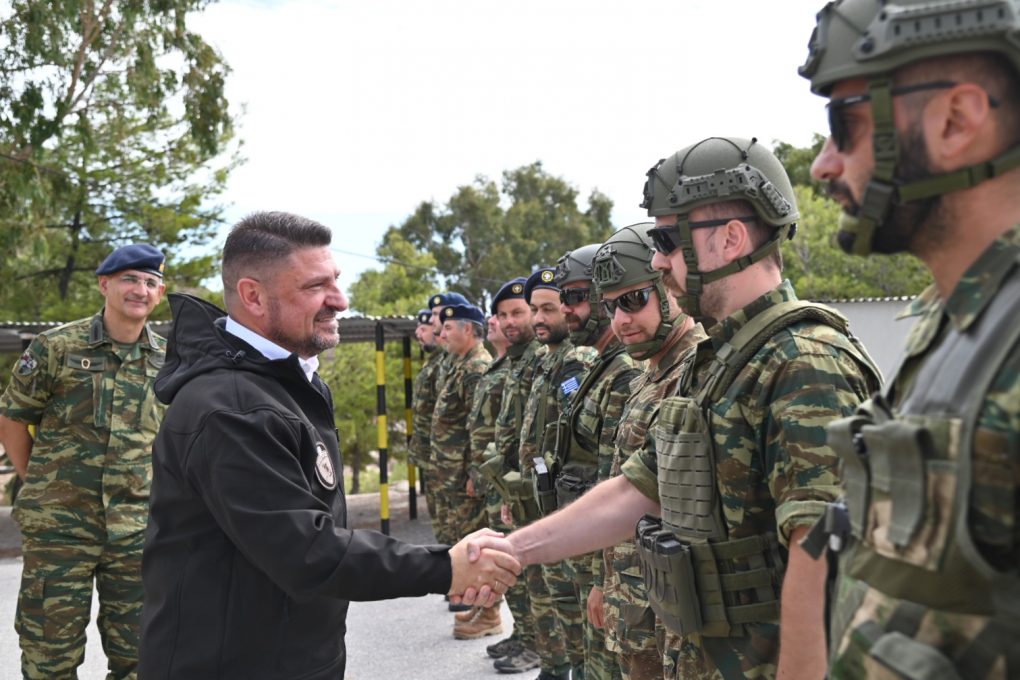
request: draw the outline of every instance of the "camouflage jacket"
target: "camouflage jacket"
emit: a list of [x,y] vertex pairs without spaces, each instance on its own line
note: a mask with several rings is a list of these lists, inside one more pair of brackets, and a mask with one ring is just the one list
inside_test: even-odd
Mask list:
[[491,361],[491,356],[480,342],[464,356],[449,355],[444,379],[437,395],[431,426],[431,468],[440,487],[449,494],[466,494],[467,470],[470,457],[469,413],[474,401],[476,389]]
[[496,421],[502,402],[506,379],[509,374],[511,366],[509,356],[505,354],[492,362],[482,376],[477,387],[468,419],[468,425],[471,449],[468,473],[474,484],[477,495],[484,498],[489,491],[487,480],[479,473],[478,466],[483,462],[488,445],[495,442]]
[[[1016,608],[1017,566],[1020,562],[1020,395],[1020,345],[1012,345],[981,400],[944,409],[944,421],[961,420],[977,417],[971,444],[970,488],[958,488],[959,477],[954,461],[965,459],[958,443],[938,441],[939,431],[934,429],[925,453],[924,488],[915,492],[927,498],[921,524],[907,544],[898,549],[878,533],[888,534],[890,509],[883,510],[884,517],[876,517],[880,505],[889,508],[888,496],[882,503],[872,491],[865,550],[848,550],[841,559],[840,596],[834,611],[830,678],[890,677],[889,656],[878,653],[875,638],[892,629],[911,647],[910,652],[895,655],[901,663],[919,649],[954,668],[958,678],[1020,678],[1020,657],[1014,651],[1017,640],[1015,631],[996,630],[990,616],[974,613],[980,609],[989,614],[997,607],[984,604],[991,599],[1016,621],[1019,613]],[[907,340],[903,362],[890,385],[893,411],[898,411],[921,374],[942,368],[928,360],[956,334],[980,334],[980,324],[1008,281],[1015,277],[1020,256],[1020,229],[1018,225],[995,241],[966,272],[944,302],[932,286],[912,303],[904,315],[919,317]],[[960,587],[930,587],[976,571],[960,563],[980,564],[979,572],[1009,575],[1010,585],[989,586],[988,578],[971,578]],[[922,596],[912,601],[895,597],[902,581],[918,582]],[[956,494],[966,493],[966,524],[958,520]],[[980,591],[969,597],[963,596],[963,588]],[[949,460],[931,460],[943,456],[948,453]]]
[[[827,445],[826,424],[853,411],[878,386],[869,371],[854,359],[856,352],[849,339],[829,326],[811,320],[795,323],[772,336],[739,372],[724,398],[708,406],[716,482],[726,530],[731,539],[773,532],[784,546],[794,528],[811,526],[838,493],[837,454]],[[747,624],[745,637],[703,639],[695,633],[682,639],[677,677],[721,677],[721,669],[728,666],[752,677],[774,677],[779,648],[778,623]],[[699,387],[699,375],[715,352],[754,316],[783,301],[797,299],[790,283],[785,282],[711,328],[708,339],[698,345],[692,382],[686,393],[694,395]],[[644,449],[625,462],[621,472],[647,496],[659,501],[655,450]]]
[[[651,651],[656,648],[654,616],[650,609],[634,541],[629,540],[603,551],[602,569],[596,568],[596,584],[603,588],[606,644],[609,651],[631,653]],[[684,372],[691,369],[696,345],[707,337],[699,323],[684,334],[674,333],[663,355],[655,365],[647,368],[632,384],[630,396],[624,407],[614,446],[611,467],[605,478],[618,476],[625,461],[655,440],[646,441],[646,435],[658,414],[660,401],[675,391]]]
[[153,383],[164,362],[166,341],[146,326],[138,343],[123,346],[107,336],[101,310],[96,316],[67,324],[38,335],[15,365],[11,382],[0,400],[0,414],[16,421],[38,426],[31,452],[26,482],[17,499],[14,515],[25,534],[58,529],[63,535],[94,541],[116,540],[143,531],[147,524],[149,490],[151,482],[151,447],[166,409],[153,394]]
[[536,339],[525,345],[515,345],[510,347],[507,355],[510,365],[505,381],[500,408],[496,421],[494,440],[494,454],[502,457],[505,470],[518,469],[521,425],[523,420],[525,407],[539,359],[537,353],[541,346]]
[[414,381],[412,402],[413,414],[413,429],[411,443],[409,452],[413,462],[424,468],[428,465],[430,453],[430,432],[433,412],[436,399],[436,384],[439,367],[446,353],[437,348],[426,353],[424,361]]
[[561,414],[569,408],[572,397],[581,384],[586,370],[597,359],[598,353],[593,347],[576,347],[568,340],[551,352],[546,347],[535,373],[524,409],[520,433],[519,463],[522,474],[534,468],[533,459],[543,451],[543,442],[550,425],[554,426]]
[[[614,336],[613,340],[592,363],[580,389],[571,397],[571,408],[560,418],[568,418],[575,444],[585,451],[595,460],[599,479],[608,478],[613,460],[616,436],[624,407],[631,394],[631,383],[642,374],[647,363],[632,358]],[[591,374],[597,374],[597,378],[592,379]]]

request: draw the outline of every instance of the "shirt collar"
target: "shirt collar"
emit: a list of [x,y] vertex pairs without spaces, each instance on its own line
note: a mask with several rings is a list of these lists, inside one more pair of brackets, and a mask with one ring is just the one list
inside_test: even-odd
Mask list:
[[[249,344],[269,360],[280,360],[289,358],[292,353],[261,335],[235,321],[232,317],[228,316],[225,325],[225,330]],[[319,365],[318,358],[314,356],[306,359],[298,356],[299,364],[307,379],[311,381]]]
[[965,331],[981,314],[999,290],[1008,274],[1017,263],[1020,246],[1020,225],[1014,227],[993,242],[967,270],[946,301],[945,310],[951,322],[958,331]]
[[714,346],[717,351],[727,342],[745,325],[756,316],[772,306],[787,301],[798,300],[792,285],[788,280],[784,280],[780,285],[714,325],[708,332]]

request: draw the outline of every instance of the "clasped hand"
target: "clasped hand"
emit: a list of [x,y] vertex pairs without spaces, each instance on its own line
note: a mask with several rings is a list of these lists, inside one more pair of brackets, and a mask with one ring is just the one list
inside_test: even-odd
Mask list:
[[522,570],[522,565],[514,555],[510,542],[500,533],[487,529],[482,529],[466,536],[450,549],[452,580],[449,593],[452,602],[487,607],[493,605],[515,583]]

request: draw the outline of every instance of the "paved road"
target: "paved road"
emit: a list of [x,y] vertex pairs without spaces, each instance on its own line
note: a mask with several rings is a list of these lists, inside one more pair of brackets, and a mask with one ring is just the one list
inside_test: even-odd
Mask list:
[[[348,651],[347,680],[403,679],[416,680],[466,679],[498,677],[483,649],[499,638],[493,637],[471,641],[457,641],[452,636],[452,614],[448,613],[442,596],[432,596],[366,603],[352,603],[348,619],[347,647]],[[0,557],[0,680],[16,680],[20,677],[18,663],[20,653],[13,624],[21,567],[21,557]],[[97,630],[94,624],[89,627],[85,661],[79,672],[80,680],[102,680],[105,676],[105,661]],[[392,536],[422,544],[434,541],[426,514],[416,521],[398,521],[397,506],[393,512]],[[0,539],[10,536],[9,508],[0,508]],[[511,617],[504,604],[503,615],[505,632],[509,633]],[[523,677],[538,675],[536,670]]]

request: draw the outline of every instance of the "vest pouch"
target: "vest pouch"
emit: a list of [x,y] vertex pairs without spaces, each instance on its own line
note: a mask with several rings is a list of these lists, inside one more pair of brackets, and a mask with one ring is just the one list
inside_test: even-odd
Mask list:
[[863,426],[862,433],[870,464],[870,502],[864,542],[882,556],[930,571],[938,571],[942,566],[952,527],[957,481],[957,465],[952,444],[959,440],[960,421],[956,419],[924,419],[916,417],[891,420],[879,425]]
[[537,520],[541,515],[534,494],[534,483],[531,476],[524,476],[518,471],[511,471],[502,476],[507,489],[507,496],[506,501],[510,508],[514,519],[517,524],[523,526]]
[[669,531],[663,530],[659,519],[646,515],[637,525],[636,545],[651,608],[670,630],[681,635],[700,632],[703,628],[699,601],[690,546],[681,542]]
[[557,470],[567,458],[569,451],[570,436],[569,425],[563,417],[546,425],[543,432],[539,450],[544,454],[546,458],[552,460]]
[[556,493],[559,506],[563,507],[588,492],[595,484],[597,473],[596,467],[577,464],[568,464],[565,470],[556,478]]
[[557,491],[554,478],[555,472],[550,471],[548,460],[535,458],[536,468],[532,472],[533,494],[541,517],[553,513],[557,508]]
[[904,678],[908,680],[962,680],[962,676],[950,659],[934,647],[919,641],[899,631],[885,631],[875,621],[865,621],[847,633],[843,640],[848,646],[836,656],[832,671],[833,676],[850,677],[859,674],[862,669],[868,669],[868,676]]

